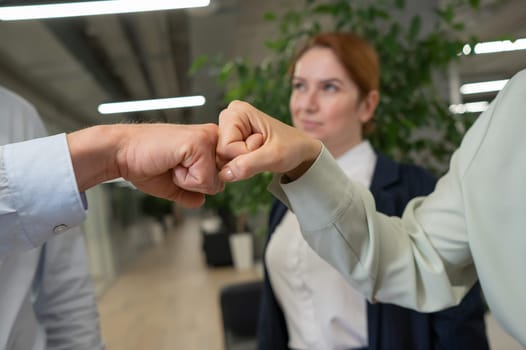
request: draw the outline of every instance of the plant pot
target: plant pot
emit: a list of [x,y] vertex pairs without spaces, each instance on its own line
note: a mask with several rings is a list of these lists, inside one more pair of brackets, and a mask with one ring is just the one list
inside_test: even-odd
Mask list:
[[234,233],[229,236],[229,241],[232,258],[234,267],[238,270],[244,270],[252,268],[254,263],[253,238],[252,234],[248,232],[244,232],[242,233]]

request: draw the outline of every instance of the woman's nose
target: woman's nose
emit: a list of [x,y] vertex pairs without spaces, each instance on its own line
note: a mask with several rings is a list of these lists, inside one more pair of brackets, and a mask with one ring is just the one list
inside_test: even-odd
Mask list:
[[315,91],[310,90],[305,92],[302,97],[302,106],[305,110],[310,112],[315,111],[319,108],[318,107],[317,95]]

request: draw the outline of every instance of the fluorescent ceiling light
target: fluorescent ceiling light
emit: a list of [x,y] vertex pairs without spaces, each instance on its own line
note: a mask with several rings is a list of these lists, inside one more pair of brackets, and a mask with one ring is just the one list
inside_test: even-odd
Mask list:
[[463,47],[462,52],[462,54],[467,55],[469,55],[470,54],[472,50],[470,45],[469,44],[465,44]]
[[166,10],[208,6],[211,0],[103,0],[101,1],[93,1],[66,3],[61,3],[34,5],[12,6],[0,6],[0,20],[6,21],[15,20],[43,19],[82,16],[138,12]]
[[509,40],[501,41],[484,42],[476,44],[474,48],[475,54],[483,54],[501,52],[522,50],[526,50],[526,39],[519,39],[513,42]]
[[484,82],[472,83],[463,84],[460,88],[460,92],[465,95],[469,94],[473,94],[489,92],[500,91],[505,85],[508,81],[508,79],[503,80],[489,81]]
[[201,96],[190,96],[186,97],[181,97],[156,99],[109,103],[99,104],[98,109],[99,113],[104,114],[125,113],[132,112],[179,108],[199,106],[204,105],[206,101],[205,97]]
[[514,41],[508,40],[498,41],[482,42],[475,44],[473,48],[468,44],[465,44],[461,52],[465,55],[469,55],[472,51],[476,54],[484,54],[504,52],[523,50],[526,50],[526,38],[522,38]]
[[477,113],[485,111],[489,106],[489,103],[486,101],[481,101],[477,102],[474,102],[462,104],[458,104],[450,105],[449,109],[452,113],[456,114],[473,113]]

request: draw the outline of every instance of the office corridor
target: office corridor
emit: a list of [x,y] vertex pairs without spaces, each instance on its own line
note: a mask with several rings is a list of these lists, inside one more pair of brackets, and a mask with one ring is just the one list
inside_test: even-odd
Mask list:
[[98,302],[103,336],[108,350],[142,350],[146,349],[165,350],[171,349],[214,350],[223,349],[223,336],[218,298],[220,287],[231,282],[258,279],[258,274],[255,269],[239,272],[230,267],[210,268],[206,266],[202,252],[198,217],[189,217],[165,235],[164,242],[147,249],[102,295]]
[[[201,246],[201,234],[199,230],[199,217],[190,216],[166,234],[163,242],[145,249],[136,259],[97,300],[101,319],[102,334],[108,350],[223,350],[223,335],[221,317],[218,300],[220,287],[230,283],[261,278],[256,268],[240,272],[231,267],[211,268],[206,266]],[[497,350],[521,350],[521,346],[507,335],[488,312],[486,319],[491,348]]]

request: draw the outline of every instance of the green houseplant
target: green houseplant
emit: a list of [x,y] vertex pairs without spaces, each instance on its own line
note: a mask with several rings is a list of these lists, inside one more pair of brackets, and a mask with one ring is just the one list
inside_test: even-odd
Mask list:
[[[327,1],[305,0],[303,6],[289,10],[279,15],[272,13],[265,14],[265,19],[275,24],[279,31],[277,37],[263,43],[270,51],[269,58],[258,64],[241,59],[225,61],[217,58],[200,57],[194,63],[194,70],[204,65],[214,65],[218,73],[218,79],[225,88],[225,103],[235,99],[245,100],[269,114],[289,123],[288,101],[290,92],[288,73],[289,64],[298,45],[309,36],[321,31],[350,31],[360,35],[372,43],[379,53],[381,65],[380,103],[375,114],[376,130],[369,138],[375,148],[398,160],[416,162],[437,172],[442,172],[449,156],[458,143],[471,120],[467,118],[455,118],[448,110],[448,103],[433,86],[433,77],[445,71],[449,63],[456,59],[465,41],[459,38],[464,25],[455,21],[454,14],[459,7],[478,8],[479,0],[456,0],[437,8],[432,30],[423,31],[423,17],[416,13],[409,21],[401,19],[407,10],[405,0],[382,0],[363,2],[340,0]],[[265,189],[271,178],[270,174],[262,174],[249,180],[227,185],[224,193],[210,200],[208,205],[225,208],[237,218],[252,214],[267,208],[271,198]],[[242,228],[243,222],[238,221],[238,228]]]

